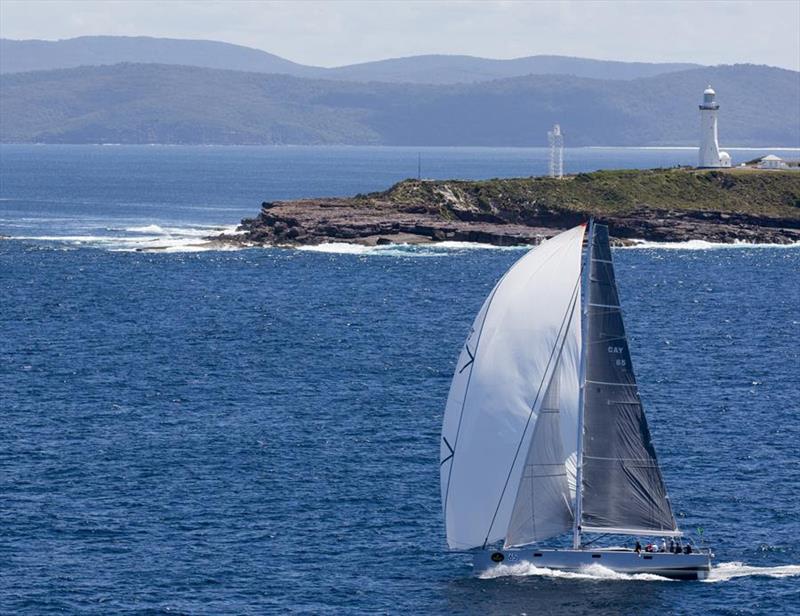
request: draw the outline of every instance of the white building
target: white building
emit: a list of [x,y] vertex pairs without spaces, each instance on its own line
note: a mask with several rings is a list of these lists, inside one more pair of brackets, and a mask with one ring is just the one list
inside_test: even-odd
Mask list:
[[786,163],[779,157],[771,154],[763,157],[759,162],[758,168],[762,169],[783,169],[787,168]]
[[699,152],[699,168],[718,168],[731,166],[731,158],[728,153],[720,151],[718,140],[717,115],[719,105],[715,99],[715,92],[709,84],[703,95],[703,103],[699,106],[701,119],[701,136]]

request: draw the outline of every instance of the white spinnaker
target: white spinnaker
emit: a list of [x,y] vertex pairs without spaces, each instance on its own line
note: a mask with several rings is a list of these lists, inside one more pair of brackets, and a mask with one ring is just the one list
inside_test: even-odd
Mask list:
[[545,540],[568,531],[573,525],[573,509],[570,499],[560,425],[560,370],[556,369],[550,380],[535,425],[516,493],[516,498],[505,538],[504,548],[526,545]]
[[[584,225],[555,236],[534,248],[513,265],[493,289],[476,318],[457,364],[444,415],[440,459],[442,497],[448,544],[452,549],[465,549],[494,542],[505,536],[530,441],[547,385],[555,368],[559,348],[562,344],[560,366],[562,439],[566,458],[574,457],[577,440],[578,368],[580,345],[580,285],[581,253]],[[574,468],[567,464],[570,480],[574,485]]]

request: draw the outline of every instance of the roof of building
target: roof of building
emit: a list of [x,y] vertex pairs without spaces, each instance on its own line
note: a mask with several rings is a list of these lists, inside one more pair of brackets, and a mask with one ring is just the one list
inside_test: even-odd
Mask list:
[[765,161],[778,161],[782,160],[781,158],[775,155],[771,154],[765,156],[760,160]]

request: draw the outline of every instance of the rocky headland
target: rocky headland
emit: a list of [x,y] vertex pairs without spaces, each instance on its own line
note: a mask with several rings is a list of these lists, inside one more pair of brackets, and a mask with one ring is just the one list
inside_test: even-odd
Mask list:
[[601,171],[571,175],[560,180],[541,177],[485,180],[481,181],[405,180],[385,191],[345,198],[323,198],[263,203],[259,216],[243,220],[237,233],[213,239],[241,245],[295,246],[331,242],[346,242],[370,245],[451,241],[477,242],[498,245],[533,244],[592,217],[608,225],[617,244],[638,240],[677,242],[692,240],[788,244],[800,241],[800,172],[747,169],[716,170],[672,169]]

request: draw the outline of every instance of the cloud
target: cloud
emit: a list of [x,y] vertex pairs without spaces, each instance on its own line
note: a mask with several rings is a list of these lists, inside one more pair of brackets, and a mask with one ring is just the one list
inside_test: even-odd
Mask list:
[[219,40],[259,48],[298,62],[327,66],[427,53],[460,54],[507,58],[538,54],[554,54],[633,61],[676,61],[709,64],[744,62],[767,64],[800,70],[800,3],[792,1],[686,2],[505,2],[420,1],[386,2],[249,2],[33,1],[0,1],[0,35],[9,38],[67,38],[84,35],[138,35]]

